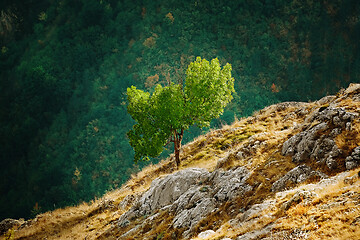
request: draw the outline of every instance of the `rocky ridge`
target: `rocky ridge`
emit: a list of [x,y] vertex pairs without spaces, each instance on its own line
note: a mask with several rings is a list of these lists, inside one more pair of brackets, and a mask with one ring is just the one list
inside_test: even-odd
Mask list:
[[[152,214],[158,210],[167,211],[174,216],[173,223],[173,228],[184,228],[188,229],[183,234],[184,239],[188,237],[197,223],[203,218],[216,209],[218,205],[226,201],[231,201],[234,197],[245,194],[251,190],[251,186],[246,183],[250,173],[246,168],[240,167],[234,170],[225,171],[220,168],[211,173],[204,169],[198,168],[191,168],[183,170],[167,176],[164,178],[154,180],[149,190],[142,195],[134,204],[132,208],[121,216],[118,222],[119,228],[128,225],[131,219]],[[151,221],[160,215],[158,213],[151,216]],[[126,237],[128,232],[121,236]],[[143,224],[147,224],[146,220]]]
[[[196,224],[210,213],[217,210],[219,205],[232,200],[237,196],[244,196],[255,187],[246,182],[252,173],[245,167],[226,170],[218,169],[210,173],[203,169],[186,169],[167,176],[162,179],[156,179],[148,190],[134,205],[131,209],[120,217],[119,222],[120,227],[132,217],[134,218],[153,213],[158,210],[167,211],[174,217],[172,223],[172,228],[186,228],[181,238],[189,238]],[[337,107],[332,103],[337,97],[330,96],[318,101],[324,105],[307,115],[305,108],[298,112],[306,117],[300,132],[291,137],[283,143],[281,150],[282,156],[292,156],[292,163],[301,163],[272,184],[271,191],[276,192],[286,190],[289,185],[302,183],[311,178],[328,179],[328,175],[319,170],[313,170],[311,166],[302,163],[308,161],[314,161],[321,166],[326,167],[328,171],[345,168],[339,159],[344,153],[336,144],[336,137],[346,131],[351,131],[353,120],[359,118],[359,113],[346,111],[346,107]],[[268,209],[275,204],[275,200],[253,205],[238,218],[231,220],[233,225],[236,221],[243,222],[264,209]],[[316,194],[312,191],[301,191],[295,193],[293,197],[282,205],[281,209],[288,210],[293,203],[313,198]],[[345,166],[347,170],[359,167],[359,151],[360,147],[356,147],[350,155],[346,157]],[[255,239],[268,233],[273,227],[273,223],[257,232],[249,232],[236,239]],[[296,103],[284,103],[276,106],[276,108],[286,108],[290,105],[301,105]],[[234,151],[236,157],[241,158],[245,154],[241,151]],[[202,235],[208,236],[209,232],[199,234],[200,238],[207,238]],[[255,141],[253,148],[261,143]],[[152,220],[158,215],[152,215]],[[357,92],[351,92],[358,96]]]
[[[351,84],[347,89],[340,92],[335,96],[328,96],[316,102],[310,103],[282,103],[270,106],[247,118],[203,136],[184,146],[181,154],[182,164],[179,170],[174,170],[172,157],[159,164],[141,172],[115,193],[110,193],[84,210],[81,218],[78,214],[79,223],[75,224],[78,233],[67,233],[75,239],[103,239],[220,239],[224,240],[267,239],[319,239],[357,239],[360,233],[360,175],[360,84]],[[41,235],[40,231],[34,230],[39,222],[50,222],[48,215],[44,214],[21,225],[9,228],[15,229],[15,239],[39,239],[39,235],[51,239],[63,236],[57,231]],[[98,227],[90,227],[96,223]]]

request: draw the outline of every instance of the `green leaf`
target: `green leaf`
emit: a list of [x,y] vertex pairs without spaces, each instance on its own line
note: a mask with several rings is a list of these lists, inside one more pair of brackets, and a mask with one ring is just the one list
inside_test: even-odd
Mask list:
[[170,139],[181,146],[181,142],[183,131],[188,129],[191,125],[196,124],[200,127],[209,126],[211,120],[218,117],[222,114],[225,107],[231,100],[234,89],[234,80],[231,76],[231,64],[226,64],[222,69],[218,59],[214,59],[210,62],[204,59],[198,57],[195,62],[190,63],[186,73],[185,86],[172,83],[168,86],[157,85],[152,95],[133,86],[127,89],[128,105],[128,112],[137,123],[133,127],[127,134],[131,145],[135,151],[135,161],[148,159],[148,157],[157,157],[163,150],[164,146]]

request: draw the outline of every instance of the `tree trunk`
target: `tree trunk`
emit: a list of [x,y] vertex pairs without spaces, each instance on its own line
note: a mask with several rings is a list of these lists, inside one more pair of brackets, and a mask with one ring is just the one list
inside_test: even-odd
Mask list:
[[178,132],[175,130],[174,131],[174,149],[175,157],[176,167],[179,168],[180,164],[180,155],[181,143],[183,136],[183,129],[181,129],[180,133],[176,133]]

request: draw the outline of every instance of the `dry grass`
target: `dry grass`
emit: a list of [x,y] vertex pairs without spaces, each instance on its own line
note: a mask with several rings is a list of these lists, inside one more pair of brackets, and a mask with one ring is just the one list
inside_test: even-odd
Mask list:
[[[107,193],[100,199],[96,199],[89,204],[85,203],[79,205],[75,207],[69,207],[38,215],[35,219],[30,222],[27,227],[15,231],[15,239],[40,239],[44,238],[49,239],[94,239],[111,228],[111,223],[118,219],[126,209],[118,210],[117,205],[127,196],[131,194],[134,195],[143,192],[149,188],[152,181],[156,178],[165,174],[173,168],[168,166],[173,164],[168,161],[164,161],[156,165],[151,165],[147,167],[142,171],[135,175],[120,189]],[[113,209],[101,209],[101,203],[109,199],[112,201]],[[4,239],[2,236],[0,239]]]
[[[263,229],[273,223],[274,228],[270,234],[276,236],[276,233],[282,233],[280,238],[275,237],[270,239],[352,239],[358,239],[360,232],[360,208],[359,204],[360,194],[360,179],[358,176],[359,168],[349,172],[349,174],[341,176],[334,182],[325,187],[314,188],[315,184],[302,185],[295,188],[288,193],[281,197],[273,197],[272,200],[276,201],[275,207],[267,208],[253,216],[245,222],[238,224],[231,222],[224,221],[224,222],[213,235],[205,239],[221,239],[227,237],[233,239],[250,231]],[[290,208],[280,213],[279,210],[284,203],[292,198],[296,192],[312,189],[316,196],[309,203],[302,200],[298,203],[294,203]],[[306,238],[297,238],[290,235],[296,231],[305,233]],[[237,219],[241,214],[232,218]],[[194,238],[192,239],[199,240],[204,238]]]
[[[307,205],[299,204],[289,209],[280,219],[274,231],[286,231],[290,232],[295,229],[300,229],[308,232],[308,239],[357,239],[360,234],[360,221],[356,222],[356,220],[360,215],[360,208],[359,203],[360,193],[360,181],[357,175],[360,169],[350,171],[349,177],[343,177],[334,183],[322,188],[316,190],[317,196],[312,200],[311,204]],[[354,192],[353,197],[352,192]],[[346,194],[350,196],[349,198]]]
[[[348,156],[350,152],[356,147],[360,144],[360,119],[356,119],[352,122],[351,131],[344,131],[340,134],[337,136],[335,140],[338,147],[344,151],[344,155]],[[360,106],[359,104],[359,108],[360,110]]]
[[29,226],[15,232],[16,239],[40,239],[44,238],[51,239],[58,239],[61,237],[64,239],[78,238],[76,239],[85,238],[91,231],[91,229],[86,229],[85,226],[87,222],[91,222],[92,226],[100,231],[104,227],[101,223],[100,219],[95,219],[90,215],[95,209],[96,204],[89,205],[84,203],[76,207],[70,207],[63,209],[59,209],[52,212],[46,213],[39,215],[31,222]]
[[[305,188],[312,185],[301,186],[296,188],[295,184],[288,187],[295,187],[294,191],[282,198],[278,198],[270,190],[273,183],[297,165],[291,161],[291,156],[281,156],[281,145],[289,138],[314,123],[307,121],[310,115],[317,111],[322,106],[316,103],[279,104],[270,106],[256,113],[252,117],[240,119],[230,125],[225,125],[220,129],[212,131],[183,146],[180,156],[181,160],[181,166],[177,170],[172,156],[156,165],[150,165],[138,173],[133,175],[130,180],[119,189],[106,194],[100,199],[95,199],[91,204],[83,203],[78,206],[61,209],[39,215],[25,227],[15,231],[15,239],[116,239],[127,231],[134,228],[138,225],[143,225],[131,234],[128,239],[139,239],[138,235],[143,239],[172,239],[173,235],[180,236],[185,229],[173,229],[171,224],[173,217],[166,212],[156,212],[160,215],[150,223],[146,223],[144,218],[135,219],[130,225],[122,229],[113,226],[117,219],[130,208],[131,204],[123,208],[116,207],[129,195],[138,196],[149,188],[154,179],[168,175],[176,171],[192,167],[200,167],[212,171],[219,167],[228,169],[243,165],[252,171],[247,183],[253,186],[253,190],[233,201],[221,205],[218,210],[199,222],[196,228],[196,233],[210,229],[218,231],[208,239],[221,239],[225,237],[234,238],[251,230],[261,229],[276,222],[273,233],[284,231],[290,232],[297,228],[308,232],[309,239],[359,239],[355,237],[360,235],[360,220],[354,221],[360,217],[359,202],[351,201],[336,205],[327,209],[321,206],[338,201],[338,197],[351,191],[360,192],[360,183],[356,175],[359,169],[350,172],[350,176],[356,176],[350,181],[339,181],[324,188],[316,190],[317,197],[313,198],[310,206],[302,203],[292,205],[288,210],[280,210],[282,205],[292,197],[297,189]],[[336,139],[336,144],[344,153],[341,162],[360,142],[360,119],[353,121],[351,131],[343,131]],[[257,216],[240,226],[231,225],[227,220],[239,218],[239,209],[247,210],[254,204],[260,203],[267,199],[276,199],[276,207],[272,209],[266,209]],[[329,105],[336,103],[338,107],[343,107],[348,111],[360,113],[359,103],[349,100],[343,91],[333,103],[325,103]],[[306,164],[314,169],[323,170],[323,166],[319,166],[313,161],[309,160]],[[102,202],[111,200],[113,207],[102,209]],[[338,172],[330,172],[331,176]],[[319,179],[313,179],[307,183]]]

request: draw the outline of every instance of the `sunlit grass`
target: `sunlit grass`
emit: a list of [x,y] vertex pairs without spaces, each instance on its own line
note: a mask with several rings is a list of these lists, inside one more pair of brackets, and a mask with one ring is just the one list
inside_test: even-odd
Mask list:
[[[143,224],[145,217],[136,219],[127,227],[121,231],[113,226],[117,219],[132,206],[133,202],[123,208],[118,208],[119,204],[128,196],[132,195],[135,199],[148,189],[154,179],[191,167],[198,167],[206,169],[211,172],[218,168],[229,169],[239,166],[244,166],[252,172],[247,182],[254,188],[247,196],[241,196],[232,202],[219,206],[219,209],[200,221],[195,228],[197,232],[212,229],[217,232],[207,239],[221,239],[228,236],[233,239],[251,230],[260,230],[276,222],[272,234],[283,231],[288,234],[297,229],[307,232],[308,239],[357,239],[360,234],[359,224],[355,220],[360,214],[360,207],[354,202],[349,201],[342,204],[336,204],[330,208],[321,207],[336,202],[340,195],[353,191],[360,193],[359,168],[348,172],[347,176],[340,176],[337,182],[315,189],[316,196],[312,198],[310,203],[306,204],[302,201],[293,204],[287,209],[282,208],[283,204],[291,199],[297,191],[307,190],[314,186],[318,179],[311,179],[299,186],[295,183],[288,187],[295,188],[280,198],[270,190],[273,182],[298,165],[292,162],[291,156],[283,156],[281,152],[282,144],[290,137],[307,127],[318,123],[306,122],[310,115],[317,111],[321,106],[316,103],[302,103],[295,106],[290,104],[286,107],[279,105],[272,105],[256,113],[250,117],[237,120],[231,125],[225,125],[220,129],[213,130],[183,146],[180,154],[181,164],[177,170],[173,155],[155,165],[150,165],[134,175],[120,188],[107,193],[101,199],[95,199],[89,203],[83,203],[77,206],[57,210],[39,215],[28,226],[14,232],[16,238],[35,239],[43,238],[52,239],[95,239],[100,235],[117,238],[127,231],[139,225]],[[177,230],[171,229],[171,224],[174,217],[166,211],[158,210],[159,217],[135,231],[133,236],[140,235],[145,239],[171,239],[173,233],[181,235],[184,229]],[[242,213],[231,215],[227,208],[242,209],[247,209],[254,204],[270,199],[274,200],[276,204],[272,208],[263,210],[244,223],[238,226],[230,224],[227,220],[238,219]],[[345,154],[349,154],[360,141],[360,121],[356,118],[352,123],[351,131],[343,131],[336,139],[336,144]],[[344,104],[348,111],[359,112],[359,104],[345,99]],[[114,207],[110,209],[101,209],[101,203],[106,200],[111,200]],[[324,170],[316,162],[309,160],[306,164],[317,170]],[[328,172],[333,177],[339,172]],[[299,113],[299,109],[305,114]],[[343,105],[341,100],[338,104]]]

